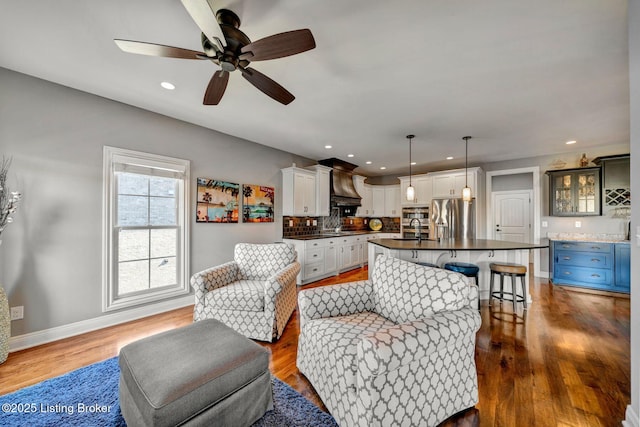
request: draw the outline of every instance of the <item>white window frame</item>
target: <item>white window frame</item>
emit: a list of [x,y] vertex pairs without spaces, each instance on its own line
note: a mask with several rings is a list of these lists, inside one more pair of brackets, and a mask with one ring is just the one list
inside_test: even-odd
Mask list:
[[[102,310],[106,312],[172,298],[190,293],[189,276],[190,259],[189,254],[189,205],[190,161],[181,159],[113,147],[105,146],[103,150],[103,253]],[[116,225],[117,193],[115,172],[122,167],[133,172],[154,170],[161,172],[163,176],[173,176],[178,178],[178,193],[176,197],[178,205],[177,214],[178,244],[176,257],[177,279],[178,283],[174,285],[118,297],[117,292],[117,248]]]

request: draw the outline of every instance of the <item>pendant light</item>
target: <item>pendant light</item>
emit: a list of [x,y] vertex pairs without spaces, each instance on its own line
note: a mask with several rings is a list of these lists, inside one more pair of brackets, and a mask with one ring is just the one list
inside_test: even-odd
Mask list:
[[465,186],[462,190],[462,197],[463,201],[471,201],[472,197],[471,190],[470,186],[469,188],[467,182],[468,176],[467,178],[468,172],[467,173],[468,167],[468,140],[472,138],[471,136],[466,136],[462,138],[465,142]]
[[412,187],[411,176],[412,175],[411,168],[412,165],[411,152],[412,139],[416,136],[414,135],[407,135],[406,138],[409,139],[409,157],[410,173],[409,175],[410,181],[406,191],[406,197],[407,201],[414,201],[415,199],[415,190],[413,186]]

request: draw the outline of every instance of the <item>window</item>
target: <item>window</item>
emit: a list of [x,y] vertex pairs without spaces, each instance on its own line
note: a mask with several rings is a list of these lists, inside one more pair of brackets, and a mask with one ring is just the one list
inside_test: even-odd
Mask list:
[[188,265],[188,208],[189,161],[110,147],[104,147],[104,216],[103,312],[187,294],[189,290]]

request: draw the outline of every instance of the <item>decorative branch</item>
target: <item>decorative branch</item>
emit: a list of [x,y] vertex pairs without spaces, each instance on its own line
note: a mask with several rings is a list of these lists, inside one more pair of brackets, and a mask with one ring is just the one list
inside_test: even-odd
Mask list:
[[0,235],[7,225],[14,221],[11,216],[16,210],[21,197],[21,193],[16,191],[11,191],[7,185],[7,176],[11,162],[11,158],[7,158],[3,156],[2,161],[0,164]]

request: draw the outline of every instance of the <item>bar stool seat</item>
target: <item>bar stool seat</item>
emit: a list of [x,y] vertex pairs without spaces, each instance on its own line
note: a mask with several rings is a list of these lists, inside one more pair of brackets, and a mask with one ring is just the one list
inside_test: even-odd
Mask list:
[[[513,303],[514,314],[515,313],[518,302],[522,302],[524,310],[527,310],[527,296],[525,278],[527,271],[527,267],[523,265],[511,263],[490,263],[490,273],[489,306],[493,298],[504,300],[505,295],[510,296]],[[504,292],[504,277],[506,276],[511,277],[512,292]],[[494,291],[494,275],[500,275],[500,291]],[[522,295],[518,294],[515,280],[518,276],[521,280]]]
[[[474,278],[475,284],[479,290],[479,267],[475,264],[459,262],[449,262],[444,264],[443,268],[447,270],[457,272],[462,274],[468,277]],[[478,309],[480,309],[480,301],[478,298]]]
[[425,266],[435,268],[441,268],[437,265],[432,263],[426,262],[417,262],[416,264],[423,266]]

